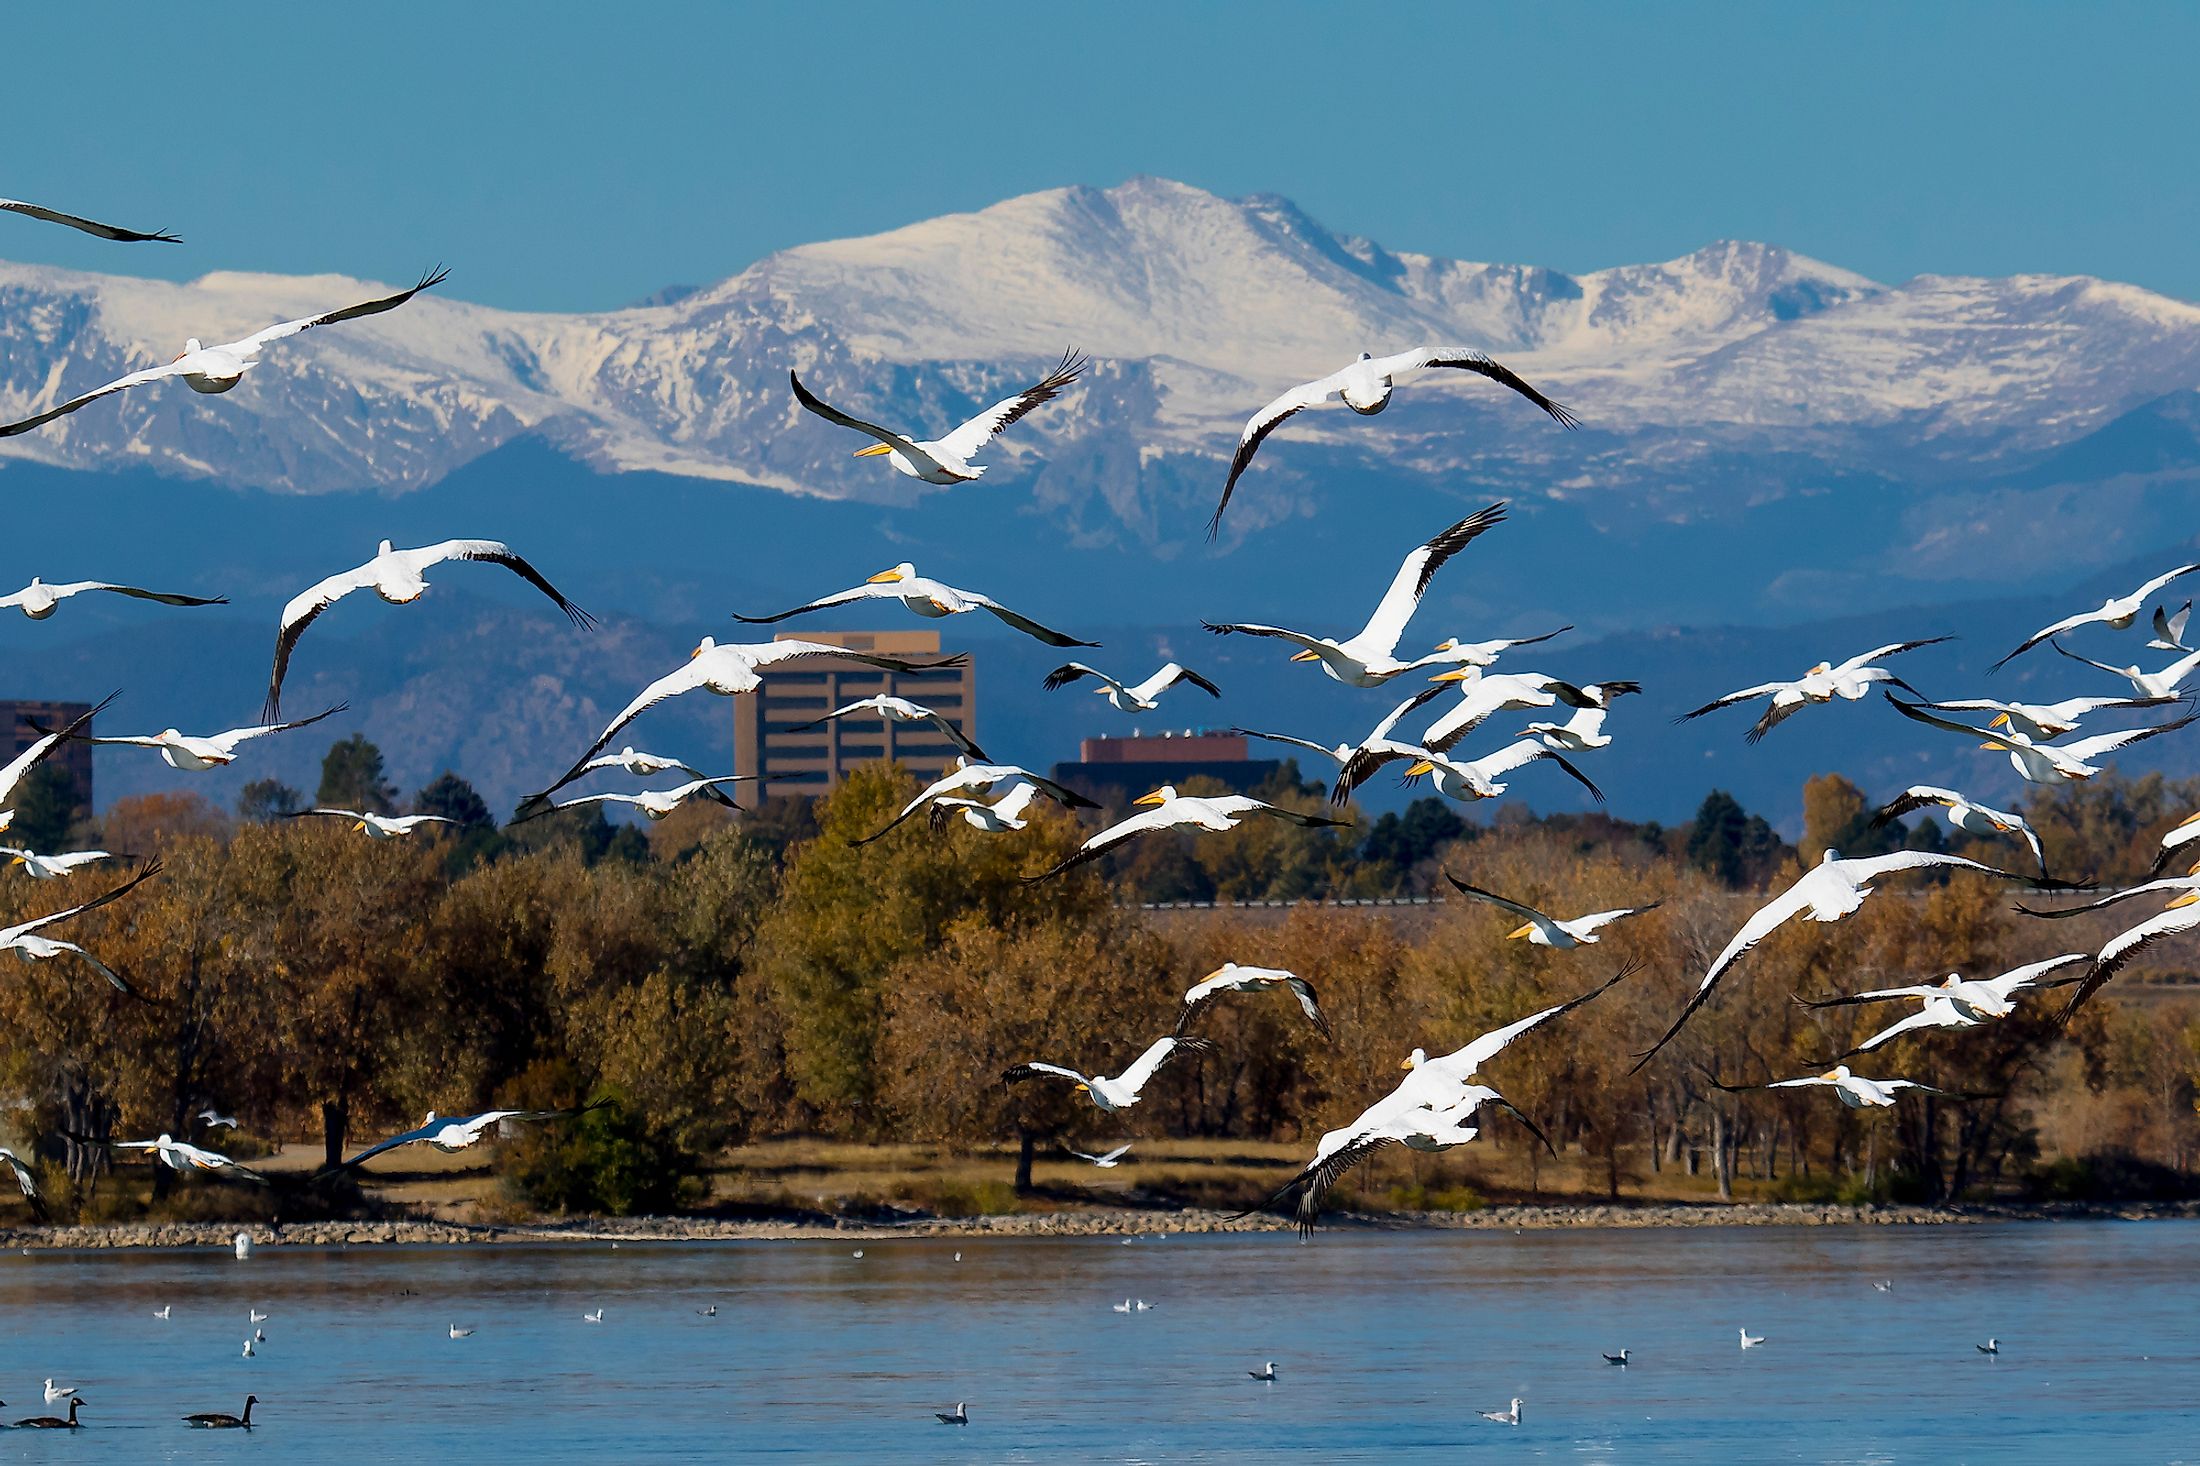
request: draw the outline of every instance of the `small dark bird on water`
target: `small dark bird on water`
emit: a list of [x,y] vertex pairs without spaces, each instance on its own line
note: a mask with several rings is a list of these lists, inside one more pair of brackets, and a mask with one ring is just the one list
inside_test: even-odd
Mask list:
[[1273,1382],[1278,1378],[1274,1361],[1267,1361],[1262,1370],[1248,1371],[1251,1378],[1268,1382]]
[[938,1423],[946,1425],[966,1426],[969,1422],[965,1404],[959,1401],[953,1412],[934,1412]]
[[1624,1348],[1616,1354],[1604,1353],[1602,1356],[1607,1363],[1614,1366],[1626,1367],[1630,1361],[1631,1353],[1629,1349]]
[[1974,1346],[1982,1354],[1991,1356],[1999,1354],[1998,1338],[1990,1338],[1985,1343]]

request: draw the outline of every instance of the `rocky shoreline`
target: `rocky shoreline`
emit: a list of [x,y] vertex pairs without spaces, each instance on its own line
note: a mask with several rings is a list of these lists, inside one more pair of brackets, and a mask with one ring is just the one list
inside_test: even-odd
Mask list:
[[[835,1238],[883,1240],[899,1237],[1077,1237],[1284,1231],[1289,1221],[1272,1215],[1237,1219],[1220,1210],[1125,1209],[949,1218],[918,1216],[889,1220],[818,1215],[759,1219],[638,1218],[521,1224],[471,1224],[418,1220],[321,1221],[293,1224],[163,1223],[0,1228],[0,1245],[10,1249],[230,1248],[241,1231],[258,1247],[281,1246],[326,1248],[351,1246],[780,1240]],[[1339,1212],[1324,1219],[1324,1230],[1492,1230],[1752,1226],[1924,1226],[2029,1221],[2193,1219],[2200,1216],[2200,1202],[2170,1203],[2020,1205],[1994,1204],[1949,1208],[1791,1204],[1682,1205],[1501,1205],[1470,1212],[1419,1212],[1373,1216]]]

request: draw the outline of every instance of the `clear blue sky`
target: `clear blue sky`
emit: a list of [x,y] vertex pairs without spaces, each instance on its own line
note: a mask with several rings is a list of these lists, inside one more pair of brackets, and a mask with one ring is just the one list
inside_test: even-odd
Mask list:
[[2200,300],[2200,5],[1812,5],[1024,4],[38,5],[10,15],[5,193],[185,234],[184,249],[102,247],[50,228],[0,218],[0,257],[187,277],[212,269],[333,270],[395,281],[442,259],[455,296],[526,309],[609,308],[673,283],[708,283],[792,243],[875,230],[1045,187],[1162,174],[1228,194],[1282,192],[1331,226],[1404,249],[1574,269],[1674,256],[1721,236],[1771,240],[1887,280],[1923,273],[2095,273]]

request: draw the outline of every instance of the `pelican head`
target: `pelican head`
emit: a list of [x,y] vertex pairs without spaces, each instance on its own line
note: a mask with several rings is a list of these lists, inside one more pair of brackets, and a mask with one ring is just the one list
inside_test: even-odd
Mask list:
[[1811,667],[1806,675],[1817,676],[1825,675],[1831,671],[1831,664],[1821,661]]
[[1164,785],[1149,793],[1140,797],[1133,801],[1134,805],[1157,807],[1164,805],[1178,797],[1176,789],[1173,785]]
[[1835,1066],[1820,1077],[1826,1080],[1837,1083],[1851,1077],[1851,1070],[1844,1064]]
[[1074,1086],[1075,1091],[1083,1093],[1090,1093],[1090,1084],[1079,1080]]
[[1507,934],[1506,940],[1522,939],[1531,935],[1537,928],[1533,922],[1524,924]]
[[1435,767],[1433,760],[1424,758],[1416,761],[1406,770],[1405,778],[1413,778],[1432,772]]
[[1205,975],[1200,981],[1210,981],[1221,977],[1235,969],[1237,964],[1232,962],[1224,964]]
[[[1431,676],[1429,680],[1433,683],[1456,682],[1464,682],[1478,675],[1476,669],[1461,667],[1447,670]],[[1438,648],[1443,651],[1449,648]]]
[[[866,583],[893,583],[915,578],[915,569],[912,562],[903,562],[895,566],[868,577]],[[882,444],[877,451],[883,452],[887,450]]]
[[1988,727],[1999,727],[2011,724],[2011,719],[2007,711],[1999,714],[1989,722]]
[[1411,1070],[1416,1069],[1426,1062],[1427,1056],[1424,1049],[1416,1046],[1401,1062],[1399,1066],[1401,1070]]
[[706,635],[699,642],[691,653],[691,660],[701,656],[715,648],[716,644],[713,637]]
[[1822,853],[1821,865],[1837,862],[1840,858],[1839,851],[1827,847]]
[[183,351],[172,360],[180,361],[189,356],[196,354],[202,350],[202,345],[198,338],[188,338],[184,345]]
[[1305,649],[1293,655],[1290,660],[1294,662],[1306,662],[1319,660],[1319,653],[1311,649]]
[[2200,902],[2200,890],[2182,893],[2166,904],[2165,910],[2174,910]]
[[891,445],[884,443],[878,443],[856,451],[851,456],[857,458],[862,458],[885,455],[893,451]]

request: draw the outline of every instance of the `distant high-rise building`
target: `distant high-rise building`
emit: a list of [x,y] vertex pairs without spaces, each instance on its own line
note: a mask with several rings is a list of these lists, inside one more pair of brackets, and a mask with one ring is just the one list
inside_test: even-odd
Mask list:
[[1080,742],[1079,761],[1055,764],[1052,778],[1112,809],[1122,806],[1164,784],[1181,784],[1195,777],[1213,778],[1235,792],[1247,792],[1275,775],[1282,768],[1281,760],[1250,758],[1248,740],[1242,734],[1188,731],[1087,738]]
[[[973,664],[911,672],[894,672],[836,659],[799,656],[766,669],[760,690],[734,696],[736,773],[760,775],[760,782],[734,785],[734,797],[746,808],[769,795],[820,794],[838,785],[852,767],[893,760],[927,781],[949,768],[960,750],[929,722],[904,723],[858,714],[802,729],[837,708],[884,692],[932,708],[975,742],[975,673]],[[938,634],[930,631],[866,632],[802,631],[778,636],[896,657],[932,657],[941,651]]]
[[[4,764],[27,750],[40,736],[25,719],[47,729],[57,729],[92,711],[89,703],[35,700],[0,700],[0,764]],[[72,782],[76,798],[76,812],[79,817],[89,817],[93,806],[92,745],[73,738],[51,752],[41,766],[58,770]]]

